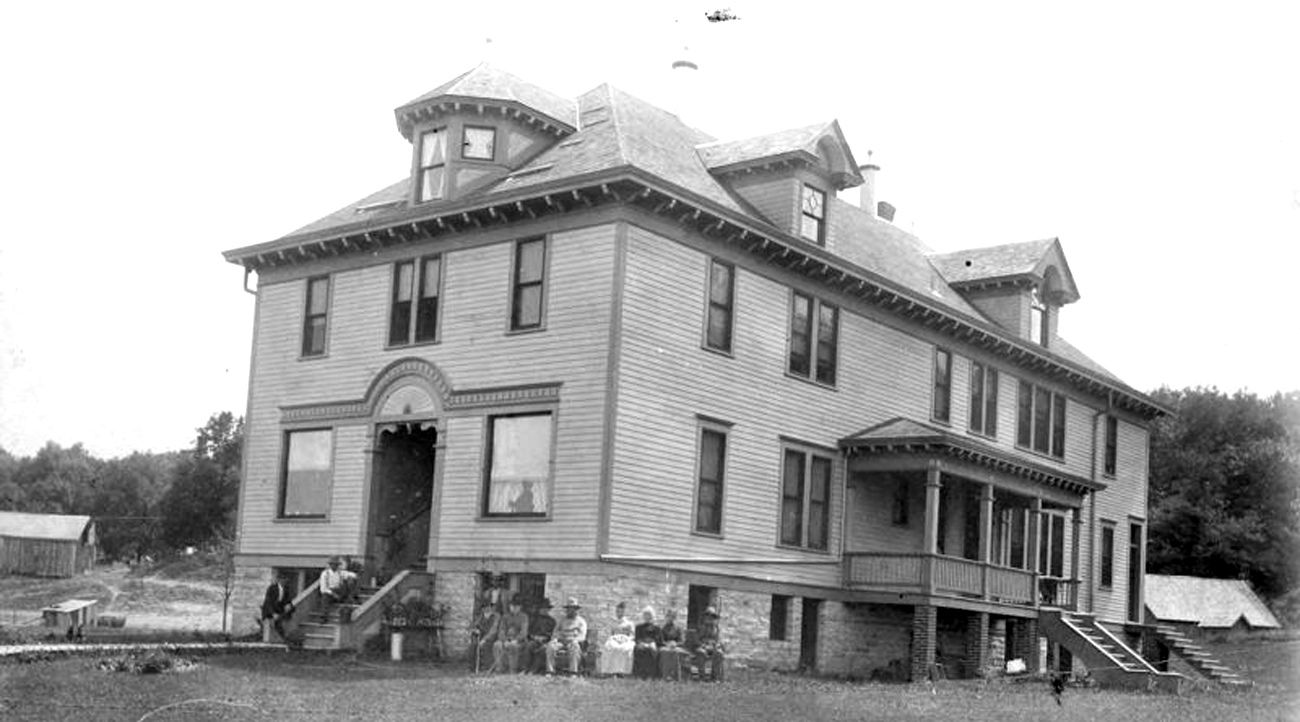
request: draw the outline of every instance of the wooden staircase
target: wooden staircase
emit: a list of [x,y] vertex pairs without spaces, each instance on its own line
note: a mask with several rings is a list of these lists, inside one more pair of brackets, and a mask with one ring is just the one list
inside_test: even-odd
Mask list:
[[378,587],[361,587],[354,602],[335,605],[327,611],[320,607],[304,614],[297,627],[303,636],[303,648],[311,650],[335,650],[343,648],[345,629],[350,626],[355,612],[379,592]]
[[379,632],[386,600],[398,600],[410,589],[431,583],[432,574],[423,571],[403,570],[381,587],[361,587],[354,602],[335,605],[327,610],[323,608],[319,593],[319,582],[314,583],[295,598],[294,603],[296,611],[294,617],[305,650],[319,650],[359,649],[368,638]]
[[1039,624],[1041,632],[1051,641],[1064,647],[1075,657],[1086,665],[1090,675],[1103,685],[1144,690],[1157,689],[1176,692],[1183,677],[1176,673],[1160,672],[1138,653],[1097,622],[1094,615],[1067,611],[1053,608],[1045,608],[1040,611]]
[[1253,684],[1238,675],[1190,639],[1169,625],[1155,625],[1156,634],[1161,643],[1206,679],[1226,685],[1235,686],[1249,686]]

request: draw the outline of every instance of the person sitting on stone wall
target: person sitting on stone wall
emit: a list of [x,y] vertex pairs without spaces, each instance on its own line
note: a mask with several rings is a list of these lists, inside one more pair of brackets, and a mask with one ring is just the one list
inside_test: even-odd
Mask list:
[[683,666],[689,668],[689,659],[692,653],[684,647],[685,630],[675,622],[677,616],[675,610],[670,609],[665,611],[665,621],[660,630],[661,644],[658,651],[659,676],[665,680],[681,680]]
[[633,676],[640,678],[659,678],[658,651],[663,642],[661,628],[654,621],[655,615],[652,607],[646,606],[642,612],[642,622],[635,627],[634,638],[635,647],[633,654]]
[[522,610],[521,599],[516,595],[509,600],[509,612],[501,619],[499,634],[493,648],[493,660],[492,671],[497,672],[505,670],[512,674],[518,672],[521,650],[528,640],[529,622],[529,615]]
[[710,680],[720,682],[724,677],[724,648],[720,640],[719,623],[719,616],[715,608],[711,606],[705,610],[698,634],[698,645],[695,655],[695,664],[699,671],[700,678],[704,680],[706,673]]
[[523,648],[521,658],[521,665],[523,670],[535,673],[541,673],[545,671],[546,653],[546,646],[551,640],[557,624],[555,619],[551,614],[552,605],[549,598],[542,597],[531,610],[526,643]]
[[565,606],[565,616],[557,624],[554,638],[545,646],[547,674],[555,674],[555,658],[560,651],[564,651],[568,656],[568,671],[573,674],[578,674],[583,653],[582,645],[587,637],[587,622],[578,613],[581,607],[576,598],[570,597]]

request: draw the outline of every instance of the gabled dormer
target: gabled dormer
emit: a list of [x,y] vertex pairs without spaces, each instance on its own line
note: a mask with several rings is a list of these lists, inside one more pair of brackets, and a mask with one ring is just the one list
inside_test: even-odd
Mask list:
[[827,238],[829,200],[840,190],[861,184],[863,179],[837,121],[735,141],[718,141],[697,146],[696,151],[706,168],[732,191],[745,200],[768,221],[778,228],[820,246],[826,246]]
[[576,130],[577,116],[575,103],[488,65],[484,63],[395,110],[399,131],[413,144],[410,204],[415,205],[459,198],[510,173]]
[[1059,312],[1062,307],[1079,299],[1078,291],[1058,239],[1051,239],[961,251],[931,256],[931,262],[948,283],[991,320],[1025,340],[1051,348],[1057,335]]

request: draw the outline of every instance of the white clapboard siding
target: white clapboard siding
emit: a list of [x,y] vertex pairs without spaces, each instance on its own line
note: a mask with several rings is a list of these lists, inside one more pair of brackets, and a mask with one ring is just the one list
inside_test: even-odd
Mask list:
[[[1145,523],[1147,515],[1147,472],[1149,440],[1146,429],[1121,419],[1118,426],[1117,464],[1115,477],[1101,479],[1109,485],[1097,495],[1098,530],[1102,520],[1115,522],[1115,557],[1112,588],[1098,588],[1096,594],[1095,611],[1100,619],[1117,623],[1127,620],[1130,525],[1135,518]],[[1096,556],[1093,561],[1095,578],[1100,581],[1100,535],[1098,531]],[[1104,449],[1104,423],[1099,430],[1099,446],[1098,468],[1102,468]]]

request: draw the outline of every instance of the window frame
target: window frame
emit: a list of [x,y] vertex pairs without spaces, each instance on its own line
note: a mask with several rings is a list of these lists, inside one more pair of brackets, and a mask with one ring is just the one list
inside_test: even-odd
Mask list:
[[[1065,444],[1067,437],[1068,395],[1020,378],[1017,387],[1017,419],[1016,442],[1017,448],[1042,456],[1060,461],[1065,459]],[[1049,406],[1044,410],[1039,402],[1046,396]],[[1040,432],[1045,433],[1045,438],[1040,438]],[[1029,402],[1026,408],[1026,398]]]
[[[725,529],[725,513],[727,454],[731,428],[729,424],[700,418],[697,424],[693,492],[691,511],[691,534],[714,538],[723,538]],[[713,435],[720,438],[716,479],[704,479],[705,462],[705,435]],[[701,510],[704,501],[703,491],[705,484],[716,485],[716,492],[714,498],[716,528],[701,528],[702,517]]]
[[[825,246],[826,238],[827,192],[807,183],[802,183],[799,198],[800,222],[798,234],[801,239],[813,242],[820,246]],[[819,198],[820,215],[815,215],[808,210],[808,200],[809,196]],[[816,238],[810,238],[805,231],[805,224],[809,219],[816,224]]]
[[1029,302],[1030,308],[1030,317],[1029,340],[1033,343],[1045,348],[1049,347],[1050,325],[1050,320],[1051,307],[1042,299],[1042,289],[1036,285],[1030,288]]
[[997,367],[972,359],[969,378],[970,396],[968,415],[968,427],[972,433],[996,440],[998,432],[998,413],[1000,386],[1000,374]]
[[[484,126],[467,124],[462,127],[461,159],[491,162],[495,162],[497,139],[497,128],[493,126]],[[482,130],[490,131],[492,136],[490,145],[491,153],[486,157],[470,155],[466,152],[470,144],[468,137],[471,130],[477,131]]]
[[[709,262],[706,274],[706,306],[703,336],[703,348],[727,355],[732,355],[734,346],[736,279],[736,269],[734,265],[712,256]],[[714,275],[717,268],[726,268],[729,273],[727,288],[727,296],[725,304],[714,299]],[[715,312],[726,313],[725,344],[715,345],[711,337]]]
[[[547,299],[549,283],[547,281],[550,257],[548,236],[541,235],[519,239],[513,242],[510,278],[510,293],[508,304],[507,332],[511,334],[535,332],[545,330],[547,318]],[[535,281],[520,281],[520,274],[522,257],[521,250],[526,244],[541,243],[540,277]],[[537,301],[538,305],[537,322],[532,324],[520,324],[521,290],[532,287],[538,287]]]
[[[932,389],[931,420],[947,425],[951,424],[952,406],[953,353],[947,348],[936,346],[932,358]],[[947,359],[941,371],[940,362],[941,357]],[[940,400],[943,404],[941,413]]]
[[1100,567],[1098,576],[1100,589],[1113,589],[1114,585],[1115,555],[1115,545],[1117,530],[1117,523],[1113,521],[1102,519],[1100,526],[1101,537],[1099,543],[1100,549],[1099,553]]
[[[533,409],[486,414],[484,421],[481,489],[478,520],[543,521],[551,519],[553,510],[556,444],[558,427],[558,415],[554,409]],[[492,512],[492,470],[494,458],[495,425],[498,419],[546,416],[550,418],[550,437],[548,441],[548,451],[547,474],[545,481],[545,512]]]
[[[443,286],[445,259],[442,254],[435,253],[396,261],[393,265],[390,294],[389,325],[385,348],[394,348],[437,343],[441,340],[441,325]],[[394,340],[393,332],[396,327],[394,318],[397,312],[398,296],[401,268],[409,264],[411,268],[411,299],[405,302],[411,305],[405,323],[406,332],[403,340]],[[431,337],[421,338],[419,334],[421,320],[426,317],[420,312],[426,299],[424,292],[427,267],[430,262],[436,260],[438,264],[436,284],[437,295],[433,296],[434,308],[432,314],[434,331]]]
[[[821,553],[830,553],[832,512],[835,478],[835,457],[826,451],[799,445],[783,444],[781,448],[778,495],[777,547]],[[787,460],[793,455],[801,456],[798,497],[795,501],[798,505],[798,541],[787,540],[787,502],[792,498],[788,490],[787,472],[790,468]],[[822,538],[819,546],[813,538],[814,496],[816,462],[823,462],[826,468],[825,485],[825,497],[822,502],[821,517]]]
[[789,641],[789,626],[790,610],[793,599],[790,595],[772,594],[769,615],[769,641]]
[[[837,305],[825,302],[813,295],[792,289],[788,309],[789,322],[786,361],[786,374],[827,388],[835,388],[838,380],[838,356],[840,332],[840,309]],[[796,345],[796,307],[801,298],[808,302],[808,307],[806,339],[802,350],[806,358],[807,372],[802,373],[794,368]],[[821,318],[823,307],[831,310],[833,320],[832,331],[833,339],[827,344],[823,339]],[[822,379],[823,360],[822,352],[829,344],[829,379]]]
[[[335,428],[327,426],[311,426],[307,427],[284,429],[281,435],[281,452],[279,485],[275,521],[324,521],[329,519],[332,505],[332,494],[335,468],[336,442]],[[292,448],[292,438],[297,434],[310,434],[323,433],[327,435],[329,446],[329,474],[324,493],[324,509],[318,513],[288,513],[286,509],[289,493],[289,467]]]
[[1107,414],[1104,432],[1103,461],[1103,475],[1110,477],[1116,476],[1118,468],[1118,443],[1119,421],[1118,417],[1112,414]]
[[1059,579],[1065,579],[1067,563],[1065,553],[1066,541],[1065,534],[1066,524],[1070,522],[1065,514],[1052,510],[1043,510],[1039,516],[1040,527],[1038,531],[1039,554],[1038,558],[1039,566],[1038,572],[1040,576]]
[[[447,138],[449,134],[449,126],[441,126],[422,130],[418,135],[416,147],[416,163],[415,200],[417,204],[431,202],[445,199],[447,192]],[[425,156],[424,145],[428,136],[439,136],[442,142],[441,161],[425,164]],[[426,198],[426,172],[436,169],[442,169],[441,183],[436,195],[430,195]]]
[[[327,274],[308,277],[306,281],[304,295],[302,334],[300,349],[300,358],[304,359],[324,357],[328,355],[329,325],[330,310],[332,299],[332,277]],[[323,282],[325,298],[323,304],[324,310],[319,313],[312,313],[312,307],[314,298],[313,289],[318,282]],[[318,318],[323,320],[320,329],[320,350],[313,350],[314,344],[313,321]]]

